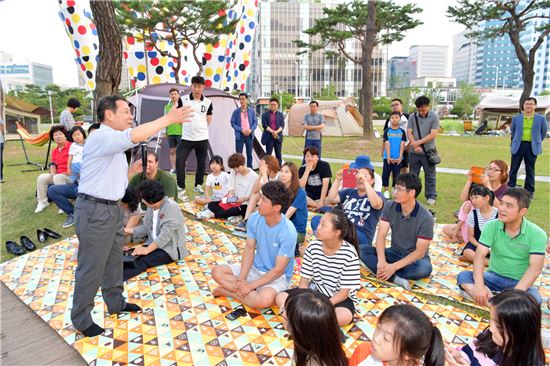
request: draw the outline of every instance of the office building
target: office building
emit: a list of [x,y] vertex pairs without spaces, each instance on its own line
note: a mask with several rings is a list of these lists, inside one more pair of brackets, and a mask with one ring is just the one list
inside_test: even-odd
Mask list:
[[476,41],[471,39],[466,38],[466,31],[456,34],[453,38],[453,49],[452,72],[452,78],[453,76],[459,86],[463,81],[468,84],[475,84],[476,62],[477,50]]
[[53,83],[53,77],[52,66],[42,64],[23,59],[25,60],[17,60],[14,56],[0,51],[0,77],[2,80],[5,92],[9,92],[11,90],[23,90],[26,84],[33,84],[42,87]]
[[388,89],[393,90],[393,89],[404,88],[410,86],[410,82],[412,79],[416,79],[416,61],[411,60],[407,57],[392,57],[388,62],[387,76],[388,84]]
[[448,52],[448,46],[426,45],[412,45],[409,50],[409,60],[416,63],[416,78],[427,77],[444,77],[448,76],[447,72]]
[[[253,98],[268,97],[274,92],[285,91],[299,97],[309,98],[329,86],[334,86],[338,97],[358,96],[362,83],[362,74],[361,65],[352,62],[334,50],[336,55],[328,58],[323,50],[297,55],[299,50],[293,41],[299,39],[310,44],[314,39],[302,32],[313,26],[316,20],[323,16],[322,8],[336,6],[337,1],[306,2],[295,0],[282,2],[269,2],[263,1],[259,3],[259,27],[256,32],[252,55],[253,60],[247,86]],[[372,55],[373,73],[373,96],[385,95],[386,90],[386,55],[382,48],[375,48]],[[360,58],[361,52],[359,43],[354,40],[347,40],[345,47],[347,53]]]

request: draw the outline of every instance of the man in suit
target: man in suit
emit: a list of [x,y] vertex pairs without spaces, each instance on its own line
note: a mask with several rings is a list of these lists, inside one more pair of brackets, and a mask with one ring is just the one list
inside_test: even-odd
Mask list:
[[231,125],[235,133],[235,138],[236,152],[241,154],[244,146],[246,146],[246,157],[247,167],[253,169],[252,151],[253,147],[254,132],[258,124],[257,118],[254,109],[248,106],[248,95],[245,93],[239,93],[239,100],[241,107],[234,110],[231,117]]
[[126,234],[132,234],[135,236],[143,236],[148,235],[147,245],[139,245],[133,248],[133,255],[138,256],[135,262],[135,268],[124,268],[123,275],[123,280],[125,281],[146,271],[146,269],[173,262],[181,259],[187,255],[188,251],[185,245],[185,229],[184,218],[177,203],[166,196],[162,184],[155,180],[146,180],[140,184],[139,189],[141,193],[142,200],[147,206],[147,211],[142,224],[136,227],[124,229]]
[[524,100],[522,107],[523,113],[516,116],[512,119],[511,130],[511,164],[508,185],[510,187],[516,187],[517,174],[522,161],[525,163],[526,176],[524,188],[533,194],[535,190],[535,165],[537,157],[542,153],[542,142],[547,133],[547,122],[543,115],[535,113],[537,102],[536,98],[529,97]]
[[261,120],[263,129],[264,129],[261,140],[261,143],[266,146],[266,153],[270,156],[272,153],[273,149],[275,149],[275,155],[281,166],[282,164],[282,149],[284,121],[284,117],[282,113],[278,111],[279,103],[277,98],[271,98],[269,104],[269,111],[263,112]]

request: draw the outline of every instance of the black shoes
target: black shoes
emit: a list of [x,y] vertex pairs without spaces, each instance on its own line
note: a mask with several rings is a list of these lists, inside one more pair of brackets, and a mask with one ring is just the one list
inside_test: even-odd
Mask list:
[[22,247],[27,251],[32,251],[36,249],[36,245],[26,236],[21,236],[20,241]]
[[44,243],[47,241],[48,237],[50,237],[54,239],[58,239],[62,237],[60,234],[50,229],[46,228],[42,230],[38,229],[37,231],[37,235],[39,242]]
[[46,235],[54,239],[58,239],[62,237],[60,234],[50,229],[46,228],[44,228],[43,231]]
[[16,256],[19,256],[25,254],[25,250],[19,245],[15,242],[11,241],[6,241],[6,248],[8,252]]

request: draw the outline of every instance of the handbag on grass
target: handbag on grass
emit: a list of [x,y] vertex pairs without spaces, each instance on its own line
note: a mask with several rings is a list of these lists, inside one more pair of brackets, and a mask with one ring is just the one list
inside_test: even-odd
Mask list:
[[[425,154],[430,165],[436,165],[440,163],[441,163],[441,159],[438,154],[437,150],[435,146],[428,149],[425,149],[424,144],[420,145]],[[414,115],[415,122],[418,132],[419,139],[422,139],[422,135],[420,130],[418,121],[417,116],[417,112],[415,112]]]

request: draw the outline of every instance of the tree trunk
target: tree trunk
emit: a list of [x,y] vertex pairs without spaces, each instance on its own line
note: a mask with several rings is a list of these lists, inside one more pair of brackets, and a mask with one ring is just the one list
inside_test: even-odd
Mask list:
[[519,104],[520,111],[524,100],[529,97],[532,91],[535,73],[534,72],[534,63],[536,48],[535,50],[531,49],[529,55],[521,44],[519,31],[510,31],[508,33],[510,40],[514,47],[517,58],[521,65],[522,71],[522,78],[524,86],[520,99]]
[[362,68],[362,76],[361,103],[363,118],[363,134],[368,139],[374,139],[373,117],[373,87],[372,83],[373,79],[372,74],[372,53],[376,39],[376,28],[375,24],[376,16],[376,0],[369,0],[367,11],[367,34],[362,44],[362,56],[361,60]]
[[121,37],[118,26],[115,19],[115,11],[112,1],[90,1],[90,5],[94,19],[94,24],[96,25],[99,39],[99,58],[96,73],[96,87],[94,91],[94,105],[96,106],[99,99],[104,96],[109,95],[116,94],[120,85],[122,64],[122,46]]

